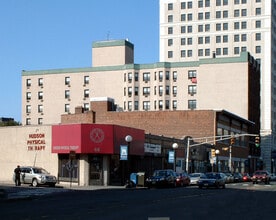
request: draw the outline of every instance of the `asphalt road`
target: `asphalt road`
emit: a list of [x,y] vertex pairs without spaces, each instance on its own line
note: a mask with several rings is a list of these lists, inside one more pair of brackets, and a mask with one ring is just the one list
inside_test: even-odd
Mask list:
[[[9,219],[73,219],[120,220],[128,219],[135,220],[155,220],[159,219],[166,220],[191,219],[245,219],[275,219],[276,215],[276,182],[269,185],[260,184],[254,185],[251,183],[228,184],[226,189],[199,189],[195,187],[172,188],[156,189],[126,189],[122,188],[114,189],[83,190],[56,188],[34,188],[28,189],[30,194],[34,191],[39,190],[41,194],[22,199],[8,200],[0,202],[0,215],[2,220]],[[43,191],[47,192],[43,196]]]

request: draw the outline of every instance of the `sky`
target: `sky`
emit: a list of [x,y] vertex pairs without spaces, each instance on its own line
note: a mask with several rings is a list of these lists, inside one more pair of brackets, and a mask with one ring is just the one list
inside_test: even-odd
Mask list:
[[96,41],[109,40],[127,39],[134,44],[134,62],[138,64],[154,63],[159,61],[159,0],[0,0],[0,113],[0,117],[14,118],[16,121],[21,122],[21,74],[22,70],[40,70],[66,68],[79,68],[92,66],[92,43]]

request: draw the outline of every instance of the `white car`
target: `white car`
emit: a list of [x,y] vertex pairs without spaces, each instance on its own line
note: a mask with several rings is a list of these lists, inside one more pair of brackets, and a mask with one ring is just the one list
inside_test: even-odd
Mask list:
[[39,185],[48,185],[52,187],[54,187],[57,182],[57,178],[56,177],[52,175],[44,169],[40,167],[26,166],[22,166],[21,168],[20,166],[21,174],[21,183],[24,184],[30,184],[35,187]]

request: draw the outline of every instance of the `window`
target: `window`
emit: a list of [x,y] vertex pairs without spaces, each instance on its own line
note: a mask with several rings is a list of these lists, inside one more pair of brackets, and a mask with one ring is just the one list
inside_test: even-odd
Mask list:
[[172,87],[173,91],[172,92],[174,96],[177,94],[177,86],[174,86]]
[[223,11],[223,18],[228,18],[228,11]]
[[139,95],[139,87],[135,87],[134,90],[134,95],[137,96]]
[[223,30],[228,30],[228,23],[223,23]]
[[205,12],[205,18],[206,20],[210,19],[210,12]]
[[173,44],[173,39],[168,39],[168,46],[172,46]]
[[181,14],[181,21],[186,21],[186,14]]
[[70,97],[70,90],[65,90],[65,99],[69,99]]
[[70,85],[70,77],[65,77],[65,85]]
[[223,0],[223,5],[228,5],[228,0]]
[[192,38],[189,38],[187,39],[188,43],[187,41],[188,45],[192,45],[193,43]]
[[193,29],[192,26],[188,26],[188,33],[192,33]]
[[186,38],[181,38],[181,45],[186,45]]
[[198,37],[198,44],[203,44],[203,37]]
[[198,49],[198,56],[201,57],[203,56],[203,49]]
[[159,71],[159,80],[160,82],[163,81],[163,71]]
[[159,109],[162,110],[163,108],[163,101],[161,100],[159,100],[158,104],[159,102],[158,106],[159,104]]
[[42,113],[43,111],[43,105],[38,105],[38,113]]
[[150,87],[143,87],[143,95],[148,96],[146,95],[150,95]]
[[207,36],[205,38],[205,44],[209,44],[210,42],[210,38],[211,37]]
[[259,20],[258,19],[255,23],[255,27],[257,28],[261,28],[261,21]]
[[128,82],[132,82],[132,72],[129,72],[128,75]]
[[139,102],[138,101],[134,101],[134,110],[139,110]]
[[132,102],[130,101],[128,101],[128,110],[131,111],[132,109]]
[[222,24],[218,23],[216,25],[216,31],[220,31],[221,29],[221,25]]
[[31,125],[31,119],[30,118],[26,118],[26,125]]
[[186,50],[181,50],[181,57],[186,57]]
[[255,51],[257,54],[260,53],[261,53],[261,46],[256,46]]
[[85,89],[84,92],[84,98],[89,98],[89,89]]
[[216,0],[216,6],[221,6],[221,0]]
[[192,109],[190,110],[196,109],[196,100],[188,100],[188,109]]
[[247,27],[247,22],[245,21],[243,22],[241,22],[241,27],[242,29],[246,29]]
[[195,85],[189,85],[188,88],[188,94],[193,95],[197,93],[197,86]]
[[27,100],[31,100],[31,92],[27,92],[26,94],[26,98]]
[[167,70],[165,76],[167,81],[168,79],[169,81],[170,76],[170,72],[168,71]]
[[234,42],[239,42],[239,36],[240,38],[239,34],[235,34],[237,35],[234,35]]
[[186,9],[186,2],[181,2],[181,9]]
[[223,55],[228,55],[228,48],[223,48]]
[[173,51],[168,51],[168,58],[172,58],[173,56]]
[[132,96],[132,87],[128,87],[128,96]]
[[168,22],[171,23],[173,22],[173,15],[168,15]]
[[26,108],[26,113],[31,113],[31,105],[27,105]]
[[135,78],[136,83],[139,79],[139,73],[137,72],[135,72],[134,76]]
[[84,111],[89,111],[89,103],[84,103]]
[[168,6],[168,10],[173,10],[173,3],[169,3]]
[[150,102],[148,101],[144,101],[143,104],[143,110],[150,110]]
[[159,96],[162,96],[163,94],[163,86],[159,86]]
[[247,51],[247,47],[246,46],[242,46],[244,47],[241,47],[241,52],[246,52]]
[[169,103],[171,102],[169,100],[165,100],[165,109],[169,109],[170,105]]
[[221,43],[221,36],[216,36],[216,43]]
[[26,79],[26,86],[29,87],[31,86],[31,79]]
[[210,49],[205,49],[205,56],[210,56]]
[[261,33],[256,33],[255,35],[255,39],[256,41],[260,41],[261,39]]
[[234,3],[235,4],[239,4],[240,2],[240,0],[235,0]]
[[234,53],[235,55],[239,54],[239,47],[234,47]]
[[177,71],[173,71],[173,80],[176,81],[177,79]]
[[234,22],[234,28],[235,30],[239,29],[239,27],[240,23],[238,22]]
[[223,35],[223,43],[227,43],[228,41],[228,35]]
[[202,13],[198,13],[198,20],[203,20],[203,13],[201,12]]
[[181,33],[186,33],[186,26],[181,26]]
[[205,7],[210,7],[210,0],[205,0]]
[[150,73],[149,72],[145,72],[144,74],[143,72],[143,81],[147,82],[150,81]]
[[256,0],[256,4],[257,3],[261,2],[261,0]]
[[189,70],[188,73],[188,79],[196,78],[197,76],[197,71],[195,70]]
[[41,100],[43,99],[43,93],[44,92],[40,91],[38,93],[38,99]]
[[39,86],[43,86],[43,78],[39,78],[38,80],[38,84]]
[[166,86],[166,95],[169,95],[170,93],[170,86]]
[[193,3],[194,2],[190,1],[188,3],[188,9],[191,9],[193,7]]
[[242,4],[246,4],[247,2],[247,0],[242,0]]
[[221,11],[216,11],[216,18],[221,18]]
[[193,19],[193,14],[189,13],[188,16],[188,21],[192,21]]
[[256,16],[257,15],[261,15],[261,8],[256,8],[255,11]]
[[243,41],[243,42],[247,41],[247,35],[246,34],[242,34],[241,37],[241,41]]
[[70,112],[70,104],[65,104],[65,112],[68,113]]
[[168,34],[173,34],[173,28],[172,27],[168,27]]
[[177,101],[175,100],[173,100],[173,105],[172,103],[173,107],[174,110],[177,109]]
[[38,118],[38,124],[41,124],[39,125],[43,124],[43,118]]
[[203,0],[199,0],[198,3],[198,8],[202,8],[203,6]]
[[216,48],[216,55],[221,55],[221,48]]
[[243,16],[247,16],[247,9],[242,9],[241,14]]
[[203,25],[198,25],[198,32],[203,32]]
[[205,32],[209,32],[210,30],[210,24],[205,24]]
[[85,85],[89,84],[89,76],[84,76],[84,83]]
[[193,53],[192,54],[192,50],[188,50],[188,57],[192,57]]
[[240,15],[240,11],[241,10],[237,9],[235,10],[234,11],[234,17],[239,17]]

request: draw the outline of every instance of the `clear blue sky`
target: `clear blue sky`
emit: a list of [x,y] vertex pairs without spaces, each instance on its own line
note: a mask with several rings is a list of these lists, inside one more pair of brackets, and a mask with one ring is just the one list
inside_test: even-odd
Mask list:
[[21,70],[36,70],[66,68],[87,67],[91,66],[91,62],[92,56],[91,52],[92,42],[109,39],[127,39],[134,44],[135,62],[141,64],[158,62],[159,58],[159,0],[0,0],[0,72],[1,76],[0,95],[0,117],[11,117],[21,122]]

